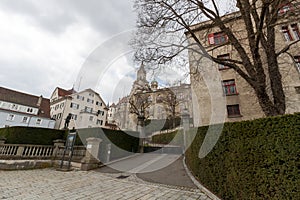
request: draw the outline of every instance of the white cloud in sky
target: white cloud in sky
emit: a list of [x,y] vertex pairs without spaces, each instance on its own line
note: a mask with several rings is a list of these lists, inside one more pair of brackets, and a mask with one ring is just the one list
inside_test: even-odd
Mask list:
[[[113,35],[133,28],[135,21],[134,14],[132,10],[132,2],[128,0],[116,1],[118,0],[107,0],[103,1],[93,0],[46,0],[42,1],[26,0],[0,0],[0,67],[1,71],[0,78],[0,84],[1,86],[36,95],[50,96],[54,89],[58,86],[69,90],[76,81],[77,76],[89,55],[100,45]],[[106,101],[109,101],[111,89],[108,84],[113,84],[114,74],[107,74],[107,79],[106,86],[101,88],[101,94]],[[128,69],[129,62],[124,57],[119,68],[116,68],[120,74],[126,74]]]
[[[0,86],[35,95],[42,95],[49,98],[56,87],[61,87],[65,89],[70,89],[74,86],[75,90],[89,88],[96,89],[106,102],[115,102],[122,96],[129,94],[131,87],[136,75],[136,67],[131,58],[131,50],[127,45],[132,35],[130,31],[135,27],[135,14],[133,10],[133,0],[45,0],[41,1],[35,0],[0,0]],[[174,74],[163,71],[162,75],[148,76],[150,82],[155,78],[162,83],[171,80]]]

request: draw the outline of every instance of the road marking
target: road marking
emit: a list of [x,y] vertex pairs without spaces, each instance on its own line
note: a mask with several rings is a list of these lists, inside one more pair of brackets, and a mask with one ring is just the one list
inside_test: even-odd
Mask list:
[[137,167],[130,170],[129,173],[137,173],[141,171],[149,166],[154,163],[163,158],[167,156],[169,154],[161,154],[160,156],[153,159],[147,162],[146,162],[143,164]]

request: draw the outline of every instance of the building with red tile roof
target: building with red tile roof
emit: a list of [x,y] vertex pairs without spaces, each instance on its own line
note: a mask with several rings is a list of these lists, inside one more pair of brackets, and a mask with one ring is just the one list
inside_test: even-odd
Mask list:
[[[92,89],[88,89],[78,92],[73,89],[67,90],[57,87],[53,92],[50,99],[50,114],[52,118],[56,120],[55,125],[55,129],[74,128],[76,129],[81,128],[105,127],[108,108],[100,95]],[[68,124],[66,124],[66,120],[70,120]]]

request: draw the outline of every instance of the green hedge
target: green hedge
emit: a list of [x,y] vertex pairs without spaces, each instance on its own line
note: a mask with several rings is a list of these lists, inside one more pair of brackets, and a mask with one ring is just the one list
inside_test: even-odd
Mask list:
[[53,140],[60,139],[65,139],[65,131],[61,130],[57,130],[41,128],[27,127],[10,127],[6,128],[1,128],[0,131],[0,138],[6,138],[6,143],[9,144],[27,144],[46,145],[53,145]]
[[[153,132],[164,130],[171,129],[180,126],[181,122],[181,118],[179,117],[177,117],[172,120],[172,119],[150,119],[145,121],[145,132],[151,134]],[[174,123],[175,127],[173,127],[173,121],[174,119]]]
[[300,114],[277,117],[265,118],[256,120],[233,123],[225,123],[222,134],[213,150],[203,159],[198,158],[199,150],[207,131],[208,127],[200,127],[192,144],[186,153],[187,164],[193,173],[203,185],[220,197],[227,200],[238,199],[300,199],[300,193],[299,189],[300,181],[300,157]]
[[84,144],[85,146],[86,144],[86,139],[90,137],[94,137],[102,139],[102,141],[100,147],[100,160],[102,161],[106,161],[107,144],[111,144],[111,157],[109,158],[113,159],[120,158],[132,154],[132,152],[136,152],[138,151],[139,141],[139,137],[138,139],[139,134],[138,132],[130,131],[122,132],[124,131],[111,130],[107,129],[95,128],[89,128],[85,129],[82,129],[78,130],[79,138],[78,136],[75,144],[80,145]]
[[165,134],[161,134],[152,136],[152,142],[154,143],[165,144],[169,144],[170,141],[174,138],[177,133],[177,131],[173,132],[172,132]]

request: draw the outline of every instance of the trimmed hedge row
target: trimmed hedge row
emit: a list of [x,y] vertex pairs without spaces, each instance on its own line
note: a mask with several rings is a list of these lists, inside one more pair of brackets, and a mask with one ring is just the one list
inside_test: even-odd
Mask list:
[[82,129],[78,130],[78,133],[79,137],[77,137],[75,144],[78,145],[86,145],[86,139],[90,137],[100,138],[102,141],[100,145],[100,160],[106,162],[107,157],[108,145],[109,143],[111,146],[110,155],[110,159],[115,159],[130,155],[134,152],[138,152],[139,141],[139,137],[138,139],[139,134],[138,132],[130,131],[126,131],[126,132],[115,130],[96,128],[85,128],[87,129]]
[[[78,134],[74,145],[85,145],[87,137],[95,137],[100,138],[103,140],[100,147],[100,152],[107,152],[107,144],[111,144],[112,146],[110,159],[114,159],[128,155],[132,152],[137,152],[139,143],[138,132],[126,132],[106,129],[96,128],[78,129]],[[0,129],[0,138],[6,138],[6,144],[23,144],[46,145],[53,145],[53,140],[60,139],[66,140],[68,132],[64,130],[58,130],[41,128],[27,127],[9,127]],[[106,161],[106,157],[103,156],[104,161]]]
[[25,144],[46,145],[53,145],[53,140],[60,139],[64,139],[66,138],[66,134],[64,130],[58,130],[42,128],[28,127],[9,127],[5,128],[1,128],[0,131],[0,138],[5,138],[7,144]]
[[[151,134],[153,132],[164,130],[171,129],[180,126],[181,122],[181,118],[179,117],[177,117],[172,120],[173,119],[156,119],[146,120],[145,123],[145,132],[149,134]],[[173,121],[174,119],[174,123],[175,127],[173,127]]]
[[178,133],[178,131],[173,131],[175,132],[170,132],[166,134],[163,134],[155,135],[152,137],[152,141],[153,143],[164,144],[169,144]]
[[[207,131],[208,127],[199,127],[197,134],[186,154],[187,165],[200,182],[217,195],[223,199],[300,199],[300,193],[299,189],[300,181],[300,157],[300,114],[277,117],[267,118],[234,123],[225,123],[222,134],[213,150],[203,159],[198,158],[199,151]],[[167,136],[163,136],[163,143]]]

